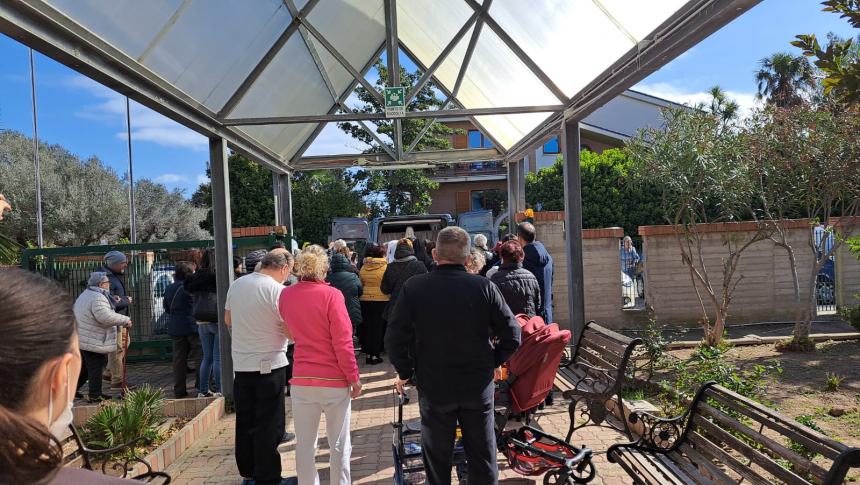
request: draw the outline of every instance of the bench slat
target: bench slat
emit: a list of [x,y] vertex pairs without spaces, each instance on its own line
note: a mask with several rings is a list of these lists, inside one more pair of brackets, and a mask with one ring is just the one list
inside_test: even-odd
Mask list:
[[698,414],[694,414],[692,418],[693,422],[702,430],[734,449],[758,465],[777,478],[788,483],[809,483],[803,478],[779,465],[769,457],[757,451],[750,446],[708,420],[704,417]]
[[580,346],[584,342],[589,346],[602,348],[620,358],[624,355],[630,342],[623,343],[606,337],[596,332],[592,331],[593,332],[585,331],[580,342]]
[[654,460],[654,455],[650,453],[630,449],[626,449],[624,454],[634,470],[632,475],[647,483],[657,485],[690,485],[692,482],[666,470],[666,466],[663,464]]
[[626,347],[633,342],[632,338],[626,336],[611,330],[596,323],[591,323],[586,327],[586,331],[589,330],[595,331],[603,336],[619,343]]
[[756,473],[747,465],[741,462],[721,448],[697,432],[691,430],[687,436],[688,440],[695,445],[699,452],[706,456],[714,459],[728,467],[748,481],[753,485],[769,485],[770,482]]
[[711,479],[716,481],[718,483],[731,483],[736,481],[731,478],[720,468],[713,463],[712,460],[704,456],[696,449],[688,443],[684,442],[679,446],[679,450],[685,454],[693,464],[698,465],[701,471],[702,467],[707,469],[707,473],[711,475]]
[[616,374],[618,371],[618,364],[609,362],[605,359],[603,355],[598,354],[587,349],[581,349],[577,356],[577,361],[584,361],[593,366],[605,369],[611,372],[609,374]]
[[656,453],[655,458],[659,460],[663,463],[678,476],[692,481],[698,485],[715,485],[714,482],[705,477],[688,461],[678,452],[671,452],[664,455]]
[[[716,400],[761,423],[819,453],[832,460],[841,452],[847,450],[848,446],[824,435],[793,420],[788,419],[777,412],[721,386],[715,386],[705,391],[705,396]],[[750,411],[756,411],[768,419],[764,420],[761,416],[757,416]],[[743,406],[738,406],[737,401],[742,402]]]
[[821,481],[826,473],[826,471],[806,458],[791,450],[769,437],[758,432],[746,425],[725,414],[702,401],[699,404],[698,408],[703,415],[709,416],[721,424],[737,432],[747,436],[757,443],[763,446],[772,453],[796,465],[800,465],[805,471],[809,471]]

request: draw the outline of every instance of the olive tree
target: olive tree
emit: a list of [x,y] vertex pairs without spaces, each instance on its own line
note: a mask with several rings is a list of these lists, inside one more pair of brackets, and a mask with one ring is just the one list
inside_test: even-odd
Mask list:
[[722,240],[723,252],[718,266],[712,266],[706,262],[704,243],[707,237],[699,224],[738,220],[744,210],[744,201],[750,197],[752,186],[748,172],[740,156],[739,134],[734,122],[735,109],[724,99],[715,99],[710,107],[703,105],[690,108],[677,108],[664,110],[665,127],[645,129],[628,142],[628,149],[634,160],[634,178],[655,188],[659,195],[663,218],[673,229],[683,264],[688,271],[693,289],[700,304],[706,345],[716,345],[722,339],[732,297],[743,276],[736,271],[745,249],[767,237],[767,227],[752,233],[729,233]]
[[[795,296],[795,324],[792,341],[795,348],[808,348],[812,321],[815,315],[817,278],[819,272],[846,240],[856,233],[860,224],[860,147],[860,117],[838,105],[816,106],[805,104],[789,108],[764,110],[751,117],[746,130],[747,159],[756,184],[756,207],[753,213],[760,221],[773,229],[769,237],[786,252],[791,270]],[[805,250],[813,262],[807,275],[799,274],[797,261],[799,248],[793,247],[787,235],[786,220],[796,214],[809,219]]]

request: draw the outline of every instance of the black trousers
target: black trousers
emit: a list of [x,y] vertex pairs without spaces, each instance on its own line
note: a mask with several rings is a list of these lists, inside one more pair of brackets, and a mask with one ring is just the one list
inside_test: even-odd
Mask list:
[[106,367],[108,358],[107,354],[103,354],[81,350],[81,356],[86,373],[81,372],[77,385],[77,389],[80,389],[84,382],[89,381],[88,390],[90,398],[96,398],[102,395],[102,373]]
[[384,338],[386,327],[386,323],[383,317],[383,314],[388,303],[384,301],[361,301],[362,323],[359,327],[359,335],[362,351],[368,355],[379,356],[384,349]]
[[[187,389],[186,387],[189,358],[193,364],[195,370],[199,369],[200,364],[202,357],[202,349],[199,336],[197,333],[185,336],[172,336],[172,348],[174,387],[174,397],[178,399],[187,397]],[[199,372],[195,372],[195,388],[199,389]]]
[[257,484],[281,483],[281,458],[277,448],[285,430],[285,385],[286,367],[281,367],[268,374],[261,374],[257,372],[235,372],[234,385],[234,394],[236,417],[235,455],[239,471],[243,478],[254,479]]
[[498,471],[496,457],[496,444],[494,428],[493,401],[494,387],[492,383],[479,395],[459,397],[450,403],[438,403],[422,395],[418,396],[422,428],[422,455],[428,483],[432,485],[447,485],[451,483],[452,465],[456,426],[459,422],[468,463],[468,485],[498,484]]

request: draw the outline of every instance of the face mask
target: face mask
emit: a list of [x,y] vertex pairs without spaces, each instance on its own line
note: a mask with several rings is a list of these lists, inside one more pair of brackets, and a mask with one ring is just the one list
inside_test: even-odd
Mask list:
[[53,403],[52,388],[49,392],[49,405],[48,409],[49,421],[49,429],[52,435],[59,441],[65,434],[68,427],[73,421],[74,416],[72,412],[74,395],[69,392],[71,388],[70,373],[69,366],[67,366],[67,396],[68,402],[66,407],[58,418],[52,422],[53,416]]

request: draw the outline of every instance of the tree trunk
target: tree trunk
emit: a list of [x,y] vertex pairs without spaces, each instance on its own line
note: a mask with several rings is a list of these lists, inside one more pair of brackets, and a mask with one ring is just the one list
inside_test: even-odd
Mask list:
[[804,290],[803,297],[798,306],[798,313],[800,317],[795,323],[792,342],[795,343],[805,343],[809,338],[812,321],[815,315],[816,301],[816,288],[817,272],[812,277],[810,282]]
[[724,310],[718,309],[713,323],[706,335],[706,342],[708,346],[717,346],[722,340],[725,329],[725,315]]

